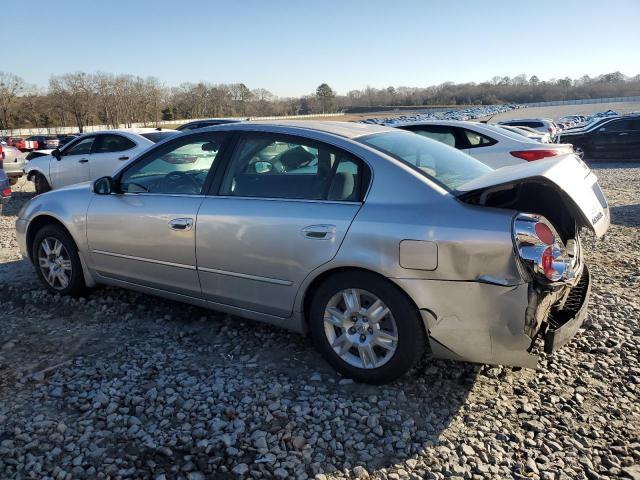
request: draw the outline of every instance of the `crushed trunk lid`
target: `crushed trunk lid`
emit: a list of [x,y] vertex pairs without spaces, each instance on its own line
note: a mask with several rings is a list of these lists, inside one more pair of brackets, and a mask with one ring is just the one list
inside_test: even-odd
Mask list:
[[599,237],[605,233],[610,223],[610,214],[606,199],[597,181],[596,175],[590,170],[588,166],[577,157],[572,154],[554,157],[522,164],[504,167],[468,182],[459,187],[453,194],[462,200],[475,199],[474,203],[483,204],[483,197],[490,193],[523,184],[541,182],[546,183],[558,190],[566,203],[566,207],[573,213],[577,224],[590,229]]

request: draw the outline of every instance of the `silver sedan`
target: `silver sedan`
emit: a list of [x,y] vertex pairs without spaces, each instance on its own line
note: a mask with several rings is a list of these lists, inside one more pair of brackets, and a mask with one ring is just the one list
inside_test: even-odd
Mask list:
[[609,209],[594,174],[574,154],[493,170],[456,149],[412,133],[378,126],[337,122],[252,122],[213,127],[181,135],[159,143],[109,177],[36,196],[20,210],[16,226],[22,253],[33,262],[38,276],[51,292],[77,296],[100,283],[133,289],[269,323],[310,335],[326,360],[343,375],[365,383],[388,383],[411,369],[429,345],[434,357],[535,368],[542,344],[549,354],[569,341],[585,319],[591,281],[578,236],[583,227],[603,236],[609,225]]

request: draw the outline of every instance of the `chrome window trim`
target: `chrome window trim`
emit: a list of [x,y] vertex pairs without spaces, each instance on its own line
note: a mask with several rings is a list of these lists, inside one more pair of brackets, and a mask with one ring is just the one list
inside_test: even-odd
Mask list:
[[308,199],[283,198],[273,197],[258,197],[244,196],[222,195],[212,195],[209,197],[215,198],[228,199],[251,200],[277,201],[292,202],[317,203],[337,204],[354,205],[361,205],[365,202],[361,201],[346,201],[330,200]]

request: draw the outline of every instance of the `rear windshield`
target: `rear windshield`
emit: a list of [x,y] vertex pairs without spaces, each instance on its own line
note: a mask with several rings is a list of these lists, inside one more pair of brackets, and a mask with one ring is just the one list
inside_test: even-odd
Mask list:
[[491,168],[466,154],[442,143],[419,135],[407,132],[387,132],[363,137],[358,139],[360,142],[398,159],[407,164],[450,191],[457,189],[460,185],[491,172]]
[[140,135],[155,143],[157,143],[161,141],[171,137],[177,134],[177,132],[163,131],[159,131],[157,132],[143,133]]
[[[507,128],[503,128],[499,126],[489,124],[485,124],[485,127],[489,129],[497,132],[498,134],[506,136],[510,138],[519,142],[540,143],[539,141],[527,136],[520,133],[517,133]],[[512,128],[517,128],[516,126]],[[539,131],[535,133],[540,133]]]

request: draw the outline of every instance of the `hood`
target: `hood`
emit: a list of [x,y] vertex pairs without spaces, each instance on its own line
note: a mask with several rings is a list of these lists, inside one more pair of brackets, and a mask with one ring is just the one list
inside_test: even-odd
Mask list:
[[[523,213],[537,213],[553,218],[559,218],[563,206],[568,210],[577,224],[590,229],[599,237],[605,233],[610,223],[610,215],[607,202],[594,174],[585,163],[581,161],[574,155],[565,155],[501,168],[461,185],[454,194],[461,200],[474,204],[503,207],[515,209],[528,208]],[[545,211],[530,211],[540,208]],[[561,205],[556,204],[559,198]]]

